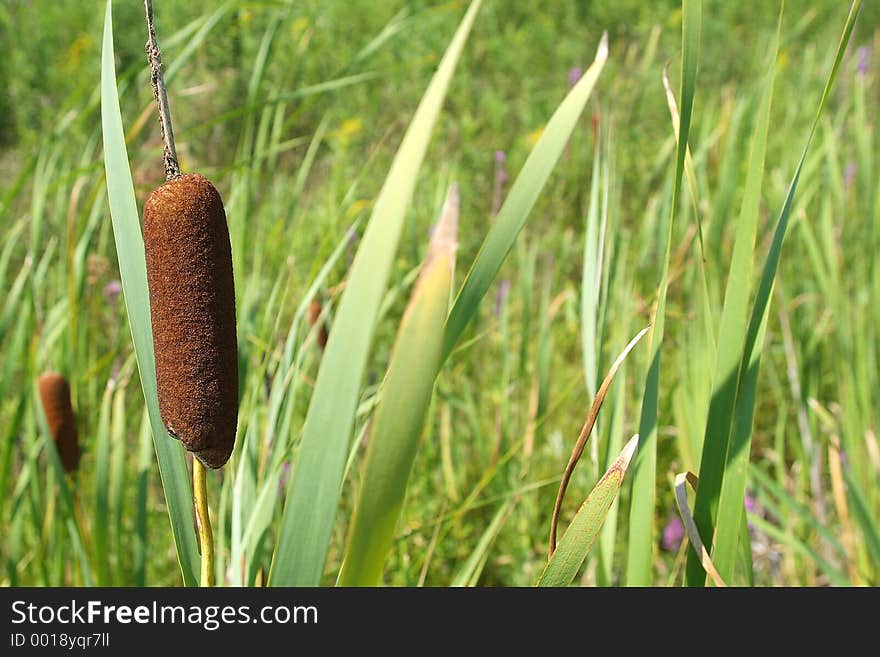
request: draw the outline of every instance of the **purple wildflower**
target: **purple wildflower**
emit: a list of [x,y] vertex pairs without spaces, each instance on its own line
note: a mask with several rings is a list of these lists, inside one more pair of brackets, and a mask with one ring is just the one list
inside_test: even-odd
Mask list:
[[122,286],[119,280],[112,280],[105,285],[103,289],[103,296],[109,305],[114,305],[122,291]]
[[661,547],[667,551],[674,551],[678,550],[684,537],[684,528],[682,522],[679,517],[675,515],[671,515],[663,529]]
[[572,87],[580,80],[583,75],[583,69],[579,67],[572,67],[568,73],[568,82],[570,87]]
[[[744,501],[744,506],[747,513],[747,518],[749,513],[756,513],[758,509],[756,498],[750,492],[746,491]],[[747,520],[747,526],[750,531],[754,529],[754,526],[751,520]]]
[[506,168],[506,154],[502,149],[495,152],[495,161],[496,165],[495,170],[496,180],[498,184],[503,185],[507,183],[509,178]]
[[285,462],[282,466],[282,472],[279,478],[278,491],[279,496],[283,495],[287,485],[290,476],[291,466],[290,462]]
[[844,177],[844,181],[845,187],[849,188],[852,184],[857,174],[858,169],[857,165],[855,161],[849,161],[846,167]]
[[494,311],[495,317],[500,317],[505,302],[511,288],[511,282],[507,279],[502,279],[499,284]]
[[857,72],[860,77],[864,78],[868,72],[871,53],[869,46],[860,46],[857,51]]

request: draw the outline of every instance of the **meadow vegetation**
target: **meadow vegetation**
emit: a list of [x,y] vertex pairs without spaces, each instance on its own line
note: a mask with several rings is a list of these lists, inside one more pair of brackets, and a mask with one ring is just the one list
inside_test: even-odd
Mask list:
[[[690,504],[699,531],[725,583],[746,585],[880,585],[880,192],[880,5],[866,2],[853,25],[849,4],[831,0],[752,3],[594,0],[435,2],[424,0],[154,0],[181,169],[210,177],[226,204],[235,278],[240,399],[235,453],[223,469],[208,472],[218,585],[281,583],[530,586],[544,576],[561,585],[702,585],[707,579],[686,538],[675,497],[676,475],[691,471],[701,478]],[[149,346],[149,319],[132,320],[138,282],[136,225],[148,193],[164,181],[161,144],[148,76],[142,2],[113,2],[111,31],[103,2],[14,0],[0,5],[0,528],[0,585],[193,585],[197,553],[182,448],[156,427],[141,347]],[[595,487],[604,520],[591,550],[565,542],[567,568],[547,569],[550,523],[560,481],[601,383],[619,354],[650,323],[652,329],[619,366],[561,506],[560,537]],[[74,472],[65,473],[41,409],[37,379],[50,370],[68,378],[81,453]],[[356,550],[365,563],[339,576],[347,545]],[[384,500],[378,508],[362,507],[359,490]],[[154,442],[168,441],[161,477]],[[638,432],[633,461],[617,459]],[[332,511],[312,523],[312,508]]]

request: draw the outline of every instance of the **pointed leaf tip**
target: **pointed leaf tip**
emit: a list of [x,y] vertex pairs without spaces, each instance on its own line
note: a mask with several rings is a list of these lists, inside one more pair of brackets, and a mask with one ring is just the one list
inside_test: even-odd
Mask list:
[[608,54],[608,35],[607,31],[604,31],[601,38],[598,46],[595,61],[603,61],[607,60]]
[[451,254],[457,247],[457,233],[460,208],[460,195],[458,183],[453,183],[449,189],[439,219],[434,228],[431,238],[429,248],[428,261],[441,254]]
[[637,434],[633,435],[622,451],[618,459],[618,462],[623,472],[627,469],[638,446],[640,436]]

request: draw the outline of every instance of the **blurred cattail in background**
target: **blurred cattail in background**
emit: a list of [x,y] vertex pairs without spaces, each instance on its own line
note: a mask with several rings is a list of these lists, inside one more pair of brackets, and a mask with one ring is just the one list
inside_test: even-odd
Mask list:
[[95,286],[108,275],[110,268],[110,261],[104,256],[92,253],[87,256],[86,263],[86,282],[89,287]]
[[[323,307],[321,300],[315,297],[310,304],[308,314],[308,319],[310,327],[314,328],[319,321]],[[320,323],[316,337],[316,341],[321,351],[323,351],[326,345],[328,337],[328,331],[326,321]]]
[[160,411],[169,434],[177,438],[206,466],[217,469],[226,463],[234,447],[238,408],[238,375],[234,285],[230,242],[223,203],[215,186],[200,174],[188,174],[171,179],[152,192],[145,203],[143,227]]
[[64,376],[56,372],[46,372],[40,376],[37,383],[43,409],[49,430],[55,443],[65,472],[70,473],[76,470],[79,459],[79,449],[78,436],[74,413],[72,408],[70,387]]

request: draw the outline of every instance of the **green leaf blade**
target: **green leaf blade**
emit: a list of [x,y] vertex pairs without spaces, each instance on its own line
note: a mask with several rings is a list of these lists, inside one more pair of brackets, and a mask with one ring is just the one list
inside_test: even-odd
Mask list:
[[124,299],[136,355],[141,383],[149,415],[162,483],[184,583],[188,586],[198,585],[199,555],[192,519],[192,496],[183,447],[168,436],[159,414],[145,257],[139,217],[129,165],[117,88],[114,59],[111,4],[108,0],[106,7],[102,53],[101,110],[107,190]]
[[461,22],[408,128],[379,196],[351,269],[348,283],[342,297],[322,360],[305,423],[299,455],[293,469],[279,538],[270,575],[270,584],[278,586],[317,585],[320,581],[329,545],[360,388],[380,306],[407,208],[412,196],[418,172],[453,72],[482,1],[474,0]]
[[[838,46],[834,63],[827,79],[811,128],[778,218],[770,249],[763,268],[748,326],[737,383],[733,433],[730,444],[723,453],[714,455],[734,471],[734,477],[725,484],[725,471],[717,472],[715,486],[704,488],[702,482],[695,502],[695,518],[701,536],[712,536],[712,518],[710,500],[719,495],[727,499],[724,510],[726,524],[725,545],[736,541],[730,535],[739,531],[740,507],[732,508],[737,501],[744,498],[746,467],[742,460],[747,461],[751,445],[752,427],[757,396],[757,381],[764,336],[769,315],[770,300],[775,283],[775,279],[800,177],[808,151],[841,63],[861,5],[861,1],[852,3]],[[692,585],[700,585],[702,567],[689,557],[687,582]],[[700,518],[696,516],[697,507],[701,510]]]
[[547,587],[562,587],[571,584],[590,550],[618,493],[627,469],[638,444],[639,438],[637,434],[626,445],[619,456],[595,486],[581,507],[557,546],[538,582],[538,586]]
[[594,61],[554,113],[515,181],[464,282],[447,320],[442,361],[447,359],[466,326],[476,313],[480,303],[505,260],[556,163],[559,159],[594,88],[608,56],[607,35],[603,35]]
[[[716,353],[713,390],[706,423],[700,467],[700,485],[694,509],[695,521],[702,536],[713,537],[721,487],[736,401],[741,359],[748,323],[748,299],[751,286],[754,253],[757,231],[775,72],[775,63],[779,40],[778,30],[770,70],[760,103],[751,142],[744,196],[738,223],[719,330],[719,347]],[[713,561],[722,579],[731,582],[742,511],[738,507],[734,513],[725,504],[724,519],[718,527],[720,532],[711,550]],[[706,581],[698,560],[691,551],[688,563],[689,583],[696,584]]]
[[379,404],[375,413],[369,439],[362,478],[338,584],[342,586],[375,586],[380,584],[384,562],[393,540],[394,532],[404,501],[408,481],[418,447],[440,362],[444,326],[452,282],[458,215],[458,190],[455,186],[449,192],[441,218],[434,231],[429,252],[411,296],[409,304],[399,329]]
[[657,306],[651,338],[651,354],[646,379],[639,425],[640,445],[635,458],[632,497],[630,508],[630,532],[627,557],[626,584],[632,586],[649,586],[653,580],[654,515],[656,492],[657,435],[659,408],[661,352],[665,328],[666,306],[673,226],[684,173],[699,56],[702,15],[702,0],[683,0],[681,106],[680,111],[675,175],[659,285]]

